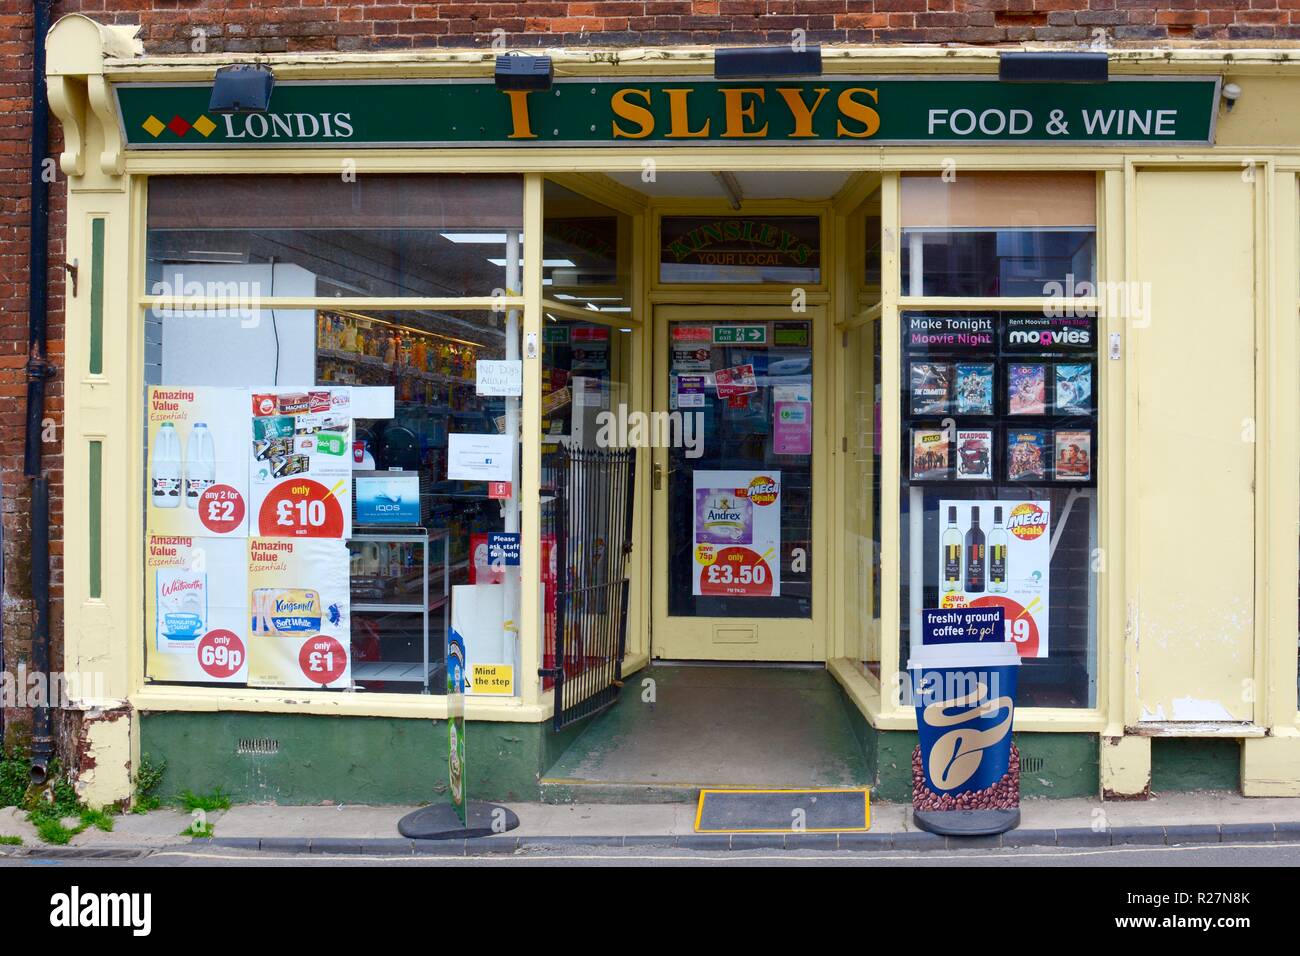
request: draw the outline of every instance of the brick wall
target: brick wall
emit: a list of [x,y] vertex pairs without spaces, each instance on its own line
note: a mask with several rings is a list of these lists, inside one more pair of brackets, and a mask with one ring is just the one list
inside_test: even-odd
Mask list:
[[[105,22],[138,23],[148,53],[342,51],[490,46],[498,29],[507,47],[729,44],[789,41],[791,30],[804,30],[809,41],[827,44],[1002,43],[1028,41],[1092,41],[1100,29],[1112,43],[1142,45],[1172,41],[1234,42],[1264,45],[1300,40],[1300,0],[596,0],[592,2],[430,2],[295,0],[275,4],[264,0],[87,0],[54,4],[54,17],[77,10]],[[11,670],[30,653],[28,482],[21,476],[26,352],[28,185],[32,22],[31,3],[0,0],[0,471],[6,576],[3,611],[5,657]],[[63,181],[51,189],[50,351],[56,362],[62,357]],[[61,534],[53,531],[55,666],[59,665]],[[58,445],[47,446],[46,468],[53,481],[55,520],[61,515],[61,458]],[[46,414],[61,423],[62,375],[52,383]]]

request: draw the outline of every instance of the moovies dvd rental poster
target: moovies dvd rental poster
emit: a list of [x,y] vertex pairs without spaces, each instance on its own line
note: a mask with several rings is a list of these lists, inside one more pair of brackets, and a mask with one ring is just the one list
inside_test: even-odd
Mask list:
[[692,592],[693,596],[760,597],[780,597],[781,499],[781,473],[777,471],[714,471],[696,470],[693,475],[693,559]]
[[1015,644],[1020,657],[1048,657],[1049,651],[1050,555],[1050,501],[1015,499],[983,500],[979,501],[944,499],[939,502],[939,514],[946,524],[949,509],[955,509],[956,529],[962,542],[960,572],[955,580],[945,573],[945,550],[939,546],[936,556],[941,608],[1002,606],[1005,613],[1007,640]]

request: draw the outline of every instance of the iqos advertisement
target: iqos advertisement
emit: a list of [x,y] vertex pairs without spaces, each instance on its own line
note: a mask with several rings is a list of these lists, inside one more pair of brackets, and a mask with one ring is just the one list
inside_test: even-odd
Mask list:
[[777,471],[716,471],[696,470],[693,475],[694,516],[692,541],[695,572],[692,579],[692,592],[694,596],[780,597],[781,499],[781,473]]

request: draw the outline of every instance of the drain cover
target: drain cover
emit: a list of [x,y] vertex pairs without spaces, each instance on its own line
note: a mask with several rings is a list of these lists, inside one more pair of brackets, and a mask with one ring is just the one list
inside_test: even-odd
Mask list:
[[694,830],[700,833],[747,833],[860,831],[869,829],[869,791],[864,788],[829,788],[823,789],[743,790],[701,790]]

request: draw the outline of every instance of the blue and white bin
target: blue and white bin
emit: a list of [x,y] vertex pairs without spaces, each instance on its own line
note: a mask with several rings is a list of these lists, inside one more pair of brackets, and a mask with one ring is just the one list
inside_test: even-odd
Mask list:
[[913,757],[913,816],[918,828],[943,835],[990,835],[1005,832],[1019,825],[1019,757],[1011,742],[1019,656],[1013,644],[998,642],[917,647],[908,661],[920,743]]

